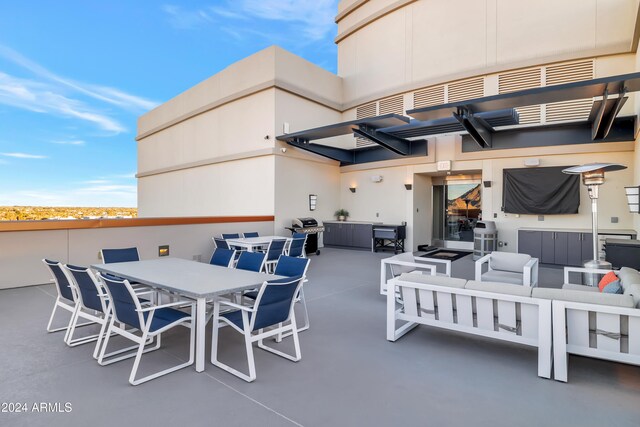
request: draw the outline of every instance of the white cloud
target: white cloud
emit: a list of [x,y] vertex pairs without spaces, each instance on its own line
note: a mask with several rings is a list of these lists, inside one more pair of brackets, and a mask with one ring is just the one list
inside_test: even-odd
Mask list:
[[79,146],[84,145],[87,143],[83,140],[71,139],[73,140],[66,140],[48,141],[51,143],[61,145],[68,145]]
[[4,73],[0,72],[0,103],[34,112],[52,114],[80,119],[94,124],[104,130],[117,133],[126,131],[125,127],[116,120],[93,109],[80,100],[70,98],[58,93],[59,89],[52,85],[36,81],[14,77]]
[[2,152],[0,155],[1,156],[14,158],[27,159],[43,159],[47,158],[47,156],[24,153],[18,152]]
[[62,86],[90,97],[131,111],[138,112],[149,110],[156,107],[159,103],[144,98],[129,94],[118,89],[106,86],[82,83],[58,75],[54,73],[10,48],[0,44],[0,56],[24,68],[38,76]]
[[255,17],[270,20],[300,24],[300,29],[307,38],[313,41],[319,40],[324,38],[335,29],[334,17],[337,12],[337,0],[237,0],[229,3],[230,7],[238,8],[245,13]]
[[[301,41],[316,41],[324,39],[335,30],[334,16],[337,12],[337,6],[338,0],[227,0],[223,6],[213,6],[206,9],[186,9],[173,5],[165,5],[162,10],[169,15],[170,22],[175,28],[184,29],[194,29],[215,21],[212,15],[226,20],[246,21],[252,19],[259,19],[279,22],[295,26],[295,30],[300,36]],[[226,25],[220,28],[238,40],[244,40],[244,34],[257,30],[244,24],[235,28]],[[279,39],[280,35],[272,32],[271,38]]]
[[212,22],[213,20],[209,13],[205,10],[201,9],[191,10],[184,10],[179,6],[167,4],[162,6],[162,10],[169,15],[169,21],[172,26],[177,29],[193,29]]

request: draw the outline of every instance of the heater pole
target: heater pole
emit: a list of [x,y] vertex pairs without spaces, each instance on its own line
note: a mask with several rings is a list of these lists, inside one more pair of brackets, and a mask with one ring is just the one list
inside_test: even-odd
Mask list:
[[[592,240],[593,256],[593,260],[599,260],[598,235],[598,186],[591,186],[589,193],[592,195],[591,201],[592,219]],[[592,196],[595,195],[595,197]]]

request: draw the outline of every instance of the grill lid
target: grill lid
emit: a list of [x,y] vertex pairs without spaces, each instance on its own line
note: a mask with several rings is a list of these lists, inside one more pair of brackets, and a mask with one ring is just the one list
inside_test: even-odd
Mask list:
[[318,222],[313,218],[308,217],[306,218],[299,218],[293,219],[292,223],[292,227],[297,228],[301,228],[316,227],[318,226]]

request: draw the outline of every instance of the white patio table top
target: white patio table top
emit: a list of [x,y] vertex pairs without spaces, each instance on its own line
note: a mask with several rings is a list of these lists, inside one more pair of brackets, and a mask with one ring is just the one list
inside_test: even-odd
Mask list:
[[240,270],[212,265],[205,263],[177,258],[159,258],[149,260],[104,264],[97,264],[90,266],[95,270],[113,275],[160,289],[167,290],[186,297],[196,300],[196,371],[200,372],[204,371],[205,348],[206,306],[206,300],[221,295],[258,287],[265,281],[283,278],[283,276]]
[[260,237],[240,238],[226,239],[226,242],[231,246],[235,246],[244,248],[248,251],[253,251],[259,247],[267,246],[272,242],[270,241],[278,239],[290,241],[293,239],[291,237],[277,236],[258,236]]

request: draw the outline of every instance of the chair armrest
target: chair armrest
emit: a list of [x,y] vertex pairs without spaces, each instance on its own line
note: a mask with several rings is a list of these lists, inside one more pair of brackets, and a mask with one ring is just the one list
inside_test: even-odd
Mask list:
[[475,281],[481,281],[482,275],[482,265],[489,262],[492,254],[488,254],[484,256],[475,261]]
[[448,260],[433,258],[413,257],[417,261],[415,262],[433,263],[437,263],[444,264],[446,269],[446,275],[450,277],[451,275],[451,267],[452,261]]
[[224,305],[227,306],[250,312],[254,312],[255,308],[253,307],[245,306],[230,302],[231,301],[222,300],[221,300],[214,301],[214,304]]
[[606,274],[615,270],[605,269],[597,269],[581,267],[564,267],[564,283],[567,284],[571,283],[569,280],[570,273],[591,273]]
[[174,307],[177,306],[191,305],[191,306],[195,305],[195,302],[186,300],[181,300],[183,301],[178,301],[170,303],[160,305],[156,305],[138,310],[139,309],[135,310],[139,312],[144,312],[153,311],[157,309]]

